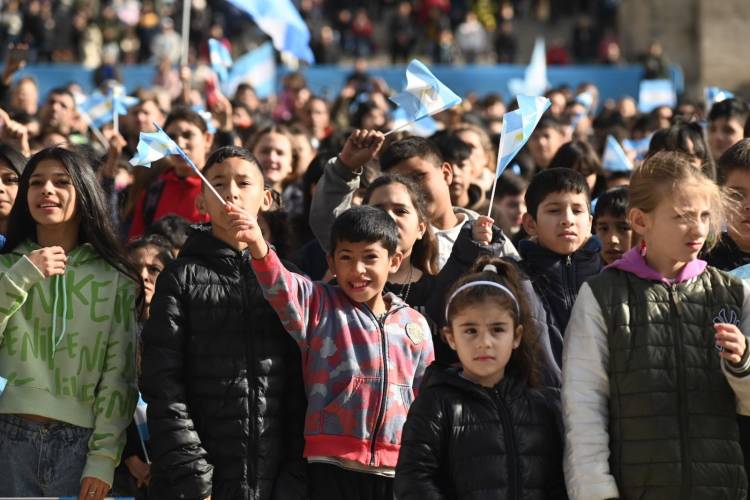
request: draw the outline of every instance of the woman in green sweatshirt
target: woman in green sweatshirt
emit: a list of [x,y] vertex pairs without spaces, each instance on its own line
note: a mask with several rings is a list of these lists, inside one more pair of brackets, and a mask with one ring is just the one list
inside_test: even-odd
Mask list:
[[116,240],[103,197],[89,162],[80,155],[61,148],[46,148],[31,158],[20,178],[18,194],[9,221],[6,244],[0,256],[0,375],[8,380],[0,401],[0,496],[79,496],[88,500],[101,500],[108,493],[137,399],[135,361],[136,303],[141,294],[139,281]]

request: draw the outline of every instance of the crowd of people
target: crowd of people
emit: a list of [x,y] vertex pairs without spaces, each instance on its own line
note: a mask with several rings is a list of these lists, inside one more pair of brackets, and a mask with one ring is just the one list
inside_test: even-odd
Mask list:
[[[523,150],[496,181],[496,156],[504,115],[517,106],[495,94],[473,98],[435,116],[438,131],[425,138],[393,127],[392,89],[357,66],[333,103],[311,92],[302,73],[288,73],[276,98],[263,101],[247,83],[230,96],[205,91],[199,69],[182,68],[176,78],[140,88],[127,114],[95,131],[78,105],[85,97],[77,84],[63,85],[40,97],[34,77],[16,77],[23,58],[10,52],[0,87],[0,372],[6,383],[0,398],[0,496],[69,496],[98,500],[109,494],[161,499],[608,498],[746,498],[750,399],[750,284],[739,277],[750,262],[750,106],[738,97],[714,103],[689,102],[640,114],[632,97],[603,101],[594,83],[548,89],[550,104]],[[154,132],[159,125],[193,161],[210,186],[180,156],[167,156],[146,168],[129,165],[142,132]],[[625,148],[634,170],[606,170],[601,159],[609,135],[641,147]]]
[[[551,41],[548,53],[549,64],[591,63],[620,64],[624,62],[617,34],[618,0],[602,0],[573,2],[558,0],[525,1],[521,0],[401,0],[344,2],[338,1],[302,0],[296,4],[311,33],[311,44],[318,64],[337,64],[356,58],[381,56],[393,63],[407,62],[413,57],[431,58],[434,63],[514,63],[527,56],[518,53],[519,40],[516,32],[519,19],[540,23],[571,19],[570,33]],[[26,43],[32,48],[28,59],[33,63],[76,62],[92,68],[115,63],[158,63],[166,59],[176,64],[181,54],[181,2],[173,0],[9,0],[0,4],[0,48],[12,43]],[[219,39],[239,55],[264,38],[250,18],[226,1],[191,0],[190,53],[193,60],[206,55],[208,37]]]

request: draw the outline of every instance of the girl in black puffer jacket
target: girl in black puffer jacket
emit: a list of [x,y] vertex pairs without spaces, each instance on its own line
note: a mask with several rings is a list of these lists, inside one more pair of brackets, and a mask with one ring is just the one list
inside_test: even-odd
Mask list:
[[448,343],[458,354],[462,368],[451,368],[436,363],[429,367],[419,395],[411,407],[403,432],[402,446],[396,471],[395,490],[398,500],[457,499],[566,499],[562,467],[562,441],[559,395],[549,389],[535,390],[539,377],[535,361],[537,357],[529,311],[517,272],[513,266],[497,258],[481,258],[474,267],[475,272],[458,281],[448,295],[446,314],[448,323],[443,332]]

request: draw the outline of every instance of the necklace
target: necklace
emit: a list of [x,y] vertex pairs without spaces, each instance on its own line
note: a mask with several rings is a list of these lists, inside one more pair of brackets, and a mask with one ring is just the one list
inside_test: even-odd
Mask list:
[[[410,261],[410,268],[406,284],[402,284],[400,292],[398,294],[404,302],[406,302],[409,294],[412,282],[413,270],[414,268]],[[405,289],[405,294],[404,292]]]

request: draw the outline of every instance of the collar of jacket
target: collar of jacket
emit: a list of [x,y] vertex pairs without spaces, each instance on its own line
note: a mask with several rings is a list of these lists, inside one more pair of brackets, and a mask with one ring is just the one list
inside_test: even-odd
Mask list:
[[642,279],[662,282],[668,284],[673,283],[681,283],[699,276],[705,269],[707,265],[705,261],[698,259],[688,262],[680,271],[677,275],[674,280],[670,280],[665,277],[648,265],[643,255],[638,247],[635,247],[624,254],[622,258],[609,265],[606,269],[612,268],[631,273]]
[[[523,240],[519,243],[519,252],[523,261],[533,262],[537,266],[548,267],[565,260],[569,257],[565,255],[558,254],[544,247],[535,241],[527,239]],[[574,263],[580,263],[594,261],[598,262],[601,244],[597,238],[592,236],[586,241],[582,247],[569,256]]]

